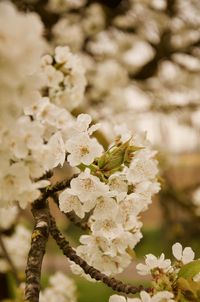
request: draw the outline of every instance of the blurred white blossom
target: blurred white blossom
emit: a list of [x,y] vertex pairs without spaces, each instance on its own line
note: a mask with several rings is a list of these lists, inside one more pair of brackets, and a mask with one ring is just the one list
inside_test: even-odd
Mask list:
[[49,301],[50,302],[56,301],[65,302],[75,302],[77,301],[77,297],[76,288],[74,281],[63,273],[61,272],[56,272],[54,275],[50,276],[49,282],[49,286],[43,290],[40,294],[40,301],[43,302]]
[[[15,267],[20,271],[24,271],[26,263],[25,262],[26,257],[27,257],[30,246],[31,235],[30,231],[23,226],[18,224],[13,235],[9,236],[2,236],[2,239],[6,249],[11,258],[12,261]],[[2,258],[0,258],[0,271],[3,272],[9,271],[11,269],[6,259]],[[0,247],[0,254],[2,257],[2,252]]]

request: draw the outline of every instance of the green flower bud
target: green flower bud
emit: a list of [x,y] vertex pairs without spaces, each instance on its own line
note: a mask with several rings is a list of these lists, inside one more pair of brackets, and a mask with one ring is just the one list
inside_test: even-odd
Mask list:
[[133,153],[141,149],[141,147],[134,146],[130,146],[129,143],[130,143],[130,139],[124,143],[122,143],[112,147],[106,152],[98,159],[98,166],[100,170],[106,173],[110,171],[117,171],[121,169],[122,164],[129,165],[133,156]]

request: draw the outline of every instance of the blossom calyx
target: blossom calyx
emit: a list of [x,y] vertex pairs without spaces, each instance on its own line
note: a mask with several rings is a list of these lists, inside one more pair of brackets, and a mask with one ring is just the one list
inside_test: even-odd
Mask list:
[[134,146],[130,145],[130,140],[129,140],[124,143],[119,143],[119,144],[112,147],[107,151],[100,157],[99,156],[97,164],[101,172],[106,176],[110,176],[113,172],[118,171],[120,171],[123,164],[127,166],[129,166],[130,163],[133,156],[133,153],[141,149],[141,147]]

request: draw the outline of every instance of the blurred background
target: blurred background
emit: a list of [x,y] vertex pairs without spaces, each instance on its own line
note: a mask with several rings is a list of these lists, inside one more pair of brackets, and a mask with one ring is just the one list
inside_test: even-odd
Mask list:
[[[90,113],[95,121],[101,121],[103,132],[97,136],[105,145],[115,136],[114,129],[119,125],[125,129],[147,131],[147,136],[157,150],[160,167],[161,190],[146,213],[142,216],[143,226],[143,238],[136,248],[136,256],[142,260],[145,254],[152,253],[159,256],[163,251],[167,256],[171,256],[171,245],[178,240],[185,246],[193,247],[196,257],[200,257],[200,242],[199,238],[200,224],[200,106],[200,0],[126,0],[97,1],[75,0],[12,0],[19,10],[27,12],[34,11],[38,13],[45,25],[45,36],[49,43],[51,49],[58,45],[68,45],[74,53],[80,56],[86,69],[87,85],[85,99],[77,108],[73,108],[73,103],[70,109],[75,116],[82,112]],[[75,277],[78,290],[78,302],[94,301],[99,302],[106,302],[111,292],[106,286],[98,283],[90,283],[82,278]],[[58,270],[71,274],[67,263],[50,239],[49,246],[49,251],[45,258],[44,267],[43,286],[47,283],[48,275]],[[59,225],[65,232],[72,245],[76,246],[82,231],[68,220],[52,205],[53,211],[58,217]],[[11,291],[9,287],[12,283],[12,274],[2,272],[0,276],[0,299],[9,298]],[[127,282],[141,284],[141,278],[135,272],[135,259],[132,265],[122,274],[116,276]],[[26,211],[18,213],[18,219],[31,229],[32,220],[30,212]],[[1,233],[5,236],[12,236],[14,227],[8,229],[1,225]],[[64,178],[63,172],[57,171],[52,181]]]

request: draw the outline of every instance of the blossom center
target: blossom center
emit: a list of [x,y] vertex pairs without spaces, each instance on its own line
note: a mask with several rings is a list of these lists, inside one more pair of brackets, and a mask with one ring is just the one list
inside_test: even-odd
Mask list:
[[81,156],[84,156],[90,153],[89,150],[90,149],[86,146],[81,146],[80,148],[80,152]]

